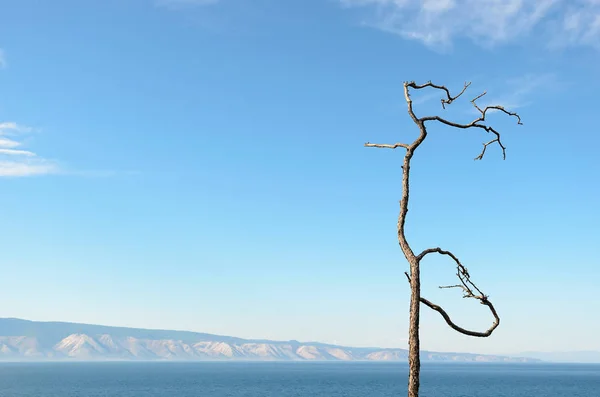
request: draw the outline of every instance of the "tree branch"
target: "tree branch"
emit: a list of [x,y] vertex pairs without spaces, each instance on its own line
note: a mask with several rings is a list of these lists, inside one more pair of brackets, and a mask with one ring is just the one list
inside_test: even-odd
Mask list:
[[464,285],[457,284],[457,285],[444,286],[440,286],[437,288],[444,289],[459,288],[463,290],[465,293],[468,292]]
[[[503,155],[503,159],[506,159],[506,147],[502,144],[500,133],[492,127],[485,124],[487,111],[499,111],[509,116],[516,118],[518,126],[523,124],[519,115],[515,112],[511,112],[507,110],[502,106],[498,105],[487,106],[483,109],[477,105],[476,101],[486,95],[485,91],[470,101],[479,112],[481,116],[469,123],[465,124],[458,123],[447,120],[438,116],[428,116],[417,119],[412,110],[412,100],[409,104],[409,113],[413,119],[417,124],[422,125],[428,121],[436,121],[449,126],[462,129],[479,128],[484,130],[489,133],[493,133],[496,137],[492,140],[484,144],[483,150],[474,160],[481,160],[485,154],[487,147],[493,143],[498,143],[502,150]],[[446,98],[441,98],[442,106],[445,110],[445,105],[450,104],[464,93],[471,83],[466,83],[459,94],[452,96],[448,88],[444,86],[436,85],[430,82],[420,85],[411,82],[405,84],[405,95],[409,101],[408,87],[415,89],[422,89],[428,87],[436,88],[445,92]]]
[[461,96],[471,84],[471,82],[465,82],[464,86],[462,90],[458,95],[452,96],[448,88],[447,87],[434,84],[430,81],[422,85],[418,85],[413,81],[407,84],[408,87],[415,89],[423,89],[429,87],[444,91],[447,97],[441,99],[442,108],[445,109],[445,105],[449,105],[450,104]]
[[488,93],[485,91],[470,101],[473,105],[481,114],[484,119],[488,110],[497,110],[502,112],[512,117],[517,117],[517,125],[523,125],[520,116],[515,112],[510,112],[506,110],[503,106],[497,105],[492,105],[488,106],[482,110],[476,103],[476,101]]
[[[463,298],[473,298],[479,300],[480,303],[488,307],[494,317],[495,321],[489,329],[484,332],[471,331],[463,328],[455,324],[445,310],[441,307],[420,296],[420,302],[440,313],[448,325],[455,330],[466,335],[478,337],[489,337],[499,324],[500,319],[493,305],[485,294],[470,280],[470,276],[467,269],[454,254],[436,247],[427,249],[420,253],[416,258],[418,263],[427,255],[433,253],[437,253],[451,257],[455,262],[457,266],[457,275],[461,284],[449,286],[441,286],[438,288],[461,288],[464,293]],[[405,273],[409,281],[410,283],[410,276]]]
[[494,307],[491,302],[486,299],[481,301],[481,303],[489,307],[496,320],[490,328],[484,332],[480,332],[472,331],[465,329],[453,323],[451,319],[448,315],[443,308],[433,303],[422,297],[421,296],[420,302],[424,304],[430,308],[440,313],[446,322],[450,327],[456,331],[465,335],[476,337],[486,337],[490,336],[495,329],[499,324],[499,318]]
[[366,147],[384,148],[395,149],[399,147],[401,147],[407,149],[409,148],[409,145],[401,143],[391,144],[376,144],[368,142],[363,145]]

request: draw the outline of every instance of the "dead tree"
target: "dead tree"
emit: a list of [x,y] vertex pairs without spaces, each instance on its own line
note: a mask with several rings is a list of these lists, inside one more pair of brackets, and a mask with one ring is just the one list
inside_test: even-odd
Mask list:
[[[441,104],[443,109],[463,95],[471,83],[466,83],[461,91],[453,97],[448,88],[428,82],[419,86],[414,82],[404,82],[404,93],[408,108],[409,115],[420,131],[419,136],[411,143],[380,144],[366,143],[365,147],[386,148],[392,149],[401,148],[405,150],[403,165],[402,192],[397,228],[398,241],[404,255],[410,266],[410,273],[405,273],[411,288],[409,336],[409,364],[408,397],[418,397],[420,376],[420,349],[419,330],[420,302],[440,313],[448,325],[453,329],[463,334],[476,337],[489,337],[499,324],[500,319],[493,305],[488,298],[471,280],[468,270],[452,252],[437,248],[429,248],[418,254],[414,253],[405,236],[405,223],[408,210],[409,194],[410,185],[409,180],[411,160],[415,152],[428,135],[427,123],[435,122],[459,129],[480,129],[493,135],[493,139],[483,144],[483,150],[474,160],[481,160],[484,156],[489,145],[496,143],[501,148],[504,160],[506,156],[506,149],[502,142],[500,133],[486,123],[486,117],[490,112],[497,111],[516,118],[518,125],[522,124],[519,114],[505,110],[502,106],[487,106],[483,108],[477,105],[476,101],[486,94],[485,92],[471,100],[472,104],[479,113],[479,117],[467,124],[456,123],[437,116],[417,117],[414,112],[410,93],[410,89],[417,90],[428,88],[439,90],[442,95]],[[485,332],[470,331],[455,324],[444,309],[421,296],[420,277],[420,262],[426,255],[435,253],[448,256],[455,262],[457,270],[458,284],[439,288],[462,288],[465,298],[473,298],[479,300],[481,304],[487,306],[494,318],[492,326]]]

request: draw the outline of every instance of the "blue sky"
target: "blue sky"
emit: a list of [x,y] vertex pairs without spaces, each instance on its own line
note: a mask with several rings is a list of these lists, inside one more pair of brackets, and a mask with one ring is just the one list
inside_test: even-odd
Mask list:
[[[417,114],[437,114],[462,122],[477,117],[468,100],[487,89],[481,104],[499,103],[522,114],[524,126],[495,114],[489,121],[502,132],[508,155],[504,162],[497,147],[491,147],[483,161],[473,161],[487,137],[482,131],[456,131],[432,124],[427,140],[414,157],[407,236],[415,251],[434,245],[454,251],[499,310],[503,322],[490,339],[472,339],[450,331],[438,315],[423,308],[422,347],[430,350],[512,353],[527,350],[600,350],[598,228],[600,223],[597,97],[600,86],[600,4],[597,0],[525,2],[521,1],[263,0],[165,0],[47,1],[3,1],[0,28],[0,270],[2,277],[0,316],[190,330],[257,338],[313,340],[351,345],[406,346],[409,290],[403,272],[408,269],[395,237],[402,152],[363,148],[364,142],[409,142],[418,134],[406,112],[401,82],[430,80],[458,91],[466,81],[473,81],[463,100],[442,111],[434,92],[414,94]],[[423,295],[447,308],[461,324],[484,330],[491,320],[481,305],[461,299],[460,292],[436,289],[455,280],[451,263],[434,257],[423,263]]]

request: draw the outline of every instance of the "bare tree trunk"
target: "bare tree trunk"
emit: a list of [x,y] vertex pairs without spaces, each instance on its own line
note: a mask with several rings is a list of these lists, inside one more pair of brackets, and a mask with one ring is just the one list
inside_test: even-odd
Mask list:
[[[443,91],[446,97],[441,100],[442,107],[449,105],[462,95],[470,84],[466,82],[462,91],[453,97],[445,86],[439,86],[429,82],[422,85],[417,85],[413,82],[405,82],[404,87],[404,92],[409,114],[414,123],[418,126],[420,133],[413,143],[379,144],[365,143],[366,147],[386,148],[391,149],[402,148],[406,150],[403,164],[402,193],[397,228],[399,245],[410,266],[410,275],[405,273],[410,284],[411,293],[409,323],[409,351],[408,360],[409,366],[408,397],[418,397],[420,384],[420,343],[419,332],[421,303],[440,313],[448,325],[455,330],[466,335],[478,337],[486,337],[491,335],[494,330],[499,324],[500,320],[494,307],[487,297],[471,280],[468,272],[455,255],[438,247],[425,249],[419,255],[415,255],[406,239],[405,232],[405,222],[408,211],[409,191],[410,162],[415,151],[425,139],[427,135],[426,122],[436,122],[459,129],[479,128],[493,134],[495,138],[488,142],[483,144],[483,151],[474,159],[482,160],[488,146],[494,143],[499,144],[505,159],[505,148],[502,144],[500,134],[493,128],[485,124],[487,111],[495,110],[517,118],[518,124],[522,124],[519,116],[515,113],[507,111],[501,106],[488,106],[482,109],[476,104],[476,100],[482,97],[484,93],[470,101],[480,114],[478,118],[467,124],[462,124],[449,121],[438,116],[416,117],[408,88],[419,90],[428,87]],[[463,297],[477,299],[490,310],[495,320],[491,327],[486,332],[479,332],[467,330],[456,325],[443,308],[420,296],[420,262],[427,254],[436,253],[451,257],[456,264],[460,284],[440,287],[441,288],[459,288],[463,290]]]
[[415,260],[410,264],[411,274],[411,281],[410,285],[411,289],[410,312],[409,323],[409,355],[408,360],[409,364],[408,397],[418,397],[419,393],[420,379],[420,339],[419,335],[420,315],[420,271],[418,262]]
[[423,139],[418,139],[413,149],[407,150],[402,168],[403,170],[403,191],[400,203],[400,210],[397,228],[398,230],[398,242],[410,266],[410,282],[411,294],[409,314],[409,355],[408,360],[409,364],[408,397],[418,397],[420,381],[420,340],[419,336],[420,316],[420,270],[419,263],[406,239],[404,227],[408,210],[408,206],[410,191],[410,161],[416,148],[423,141],[426,132],[422,126],[422,131]]

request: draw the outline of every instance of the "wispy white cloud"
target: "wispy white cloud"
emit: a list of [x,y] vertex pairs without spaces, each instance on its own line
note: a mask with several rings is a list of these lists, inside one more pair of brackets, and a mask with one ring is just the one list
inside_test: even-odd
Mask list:
[[503,106],[507,109],[514,110],[533,104],[534,98],[538,98],[543,95],[561,90],[564,86],[557,78],[555,74],[549,73],[541,74],[528,74],[518,77],[509,79],[496,84],[498,87],[493,91],[501,93],[496,95],[483,97],[478,103],[483,106],[494,105],[499,105]]
[[[24,138],[31,133],[34,129],[12,122],[0,122],[0,177],[20,177],[38,175],[53,174],[59,172],[59,168],[56,162],[49,160],[39,156],[33,151],[22,149]],[[5,55],[2,49],[0,49],[0,68],[6,67],[7,63]]]
[[16,135],[29,133],[34,130],[30,127],[20,125],[14,122],[0,122],[0,139],[8,144],[18,146],[21,144],[16,141],[6,138],[8,136],[16,136]]
[[428,46],[440,49],[448,49],[455,39],[468,38],[479,44],[489,46],[514,41],[533,33],[539,33],[550,45],[587,45],[600,48],[600,0],[338,0],[344,7],[367,7],[373,11],[365,24],[399,35],[407,39],[418,40]]
[[155,0],[155,4],[158,6],[170,8],[180,8],[190,6],[201,6],[213,4],[218,2],[221,0]]
[[553,44],[560,46],[581,44],[586,45],[590,45],[600,50],[600,0],[587,0],[587,7],[576,7],[572,6],[568,7],[562,21],[562,25],[560,31],[564,34],[555,36]]
[[23,145],[22,139],[28,133],[33,132],[31,128],[25,127],[13,122],[0,122],[0,177],[18,177],[51,174],[59,172],[59,167],[55,162],[41,157],[29,150],[17,149]]
[[0,148],[13,148],[19,146],[20,146],[19,142],[9,139],[0,137]]
[[36,154],[30,151],[13,149],[4,149],[0,148],[0,155],[4,154],[5,155],[17,155],[30,157],[34,157],[35,155]]

